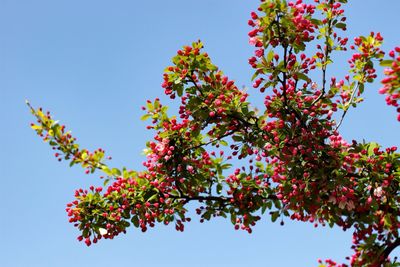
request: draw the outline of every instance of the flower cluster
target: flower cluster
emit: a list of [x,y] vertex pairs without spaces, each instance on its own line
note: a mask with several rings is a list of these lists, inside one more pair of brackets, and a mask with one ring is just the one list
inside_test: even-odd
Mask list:
[[388,105],[396,107],[399,114],[397,117],[397,120],[400,121],[400,109],[399,105],[400,97],[400,47],[396,47],[395,49],[390,51],[389,55],[391,59],[382,61],[380,65],[387,67],[384,71],[384,73],[386,76],[382,81],[384,87],[378,91],[382,94],[386,94],[386,102]]

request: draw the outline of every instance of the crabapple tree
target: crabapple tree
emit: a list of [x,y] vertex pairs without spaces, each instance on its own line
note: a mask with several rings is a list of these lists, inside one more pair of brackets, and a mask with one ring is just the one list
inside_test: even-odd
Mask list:
[[[76,189],[75,200],[66,205],[69,221],[82,232],[77,239],[89,245],[103,239],[112,239],[132,226],[144,232],[157,224],[173,224],[177,231],[184,231],[184,225],[190,221],[187,203],[198,203],[194,211],[202,221],[218,217],[228,218],[236,229],[251,232],[257,221],[267,216],[273,221],[284,218],[321,225],[335,226],[353,231],[353,253],[346,264],[339,264],[329,259],[320,262],[321,266],[400,266],[389,254],[400,244],[399,230],[400,224],[400,155],[395,147],[382,148],[378,143],[348,142],[340,135],[340,126],[347,113],[362,102],[364,89],[377,78],[375,67],[379,65],[385,66],[381,92],[386,95],[387,104],[398,108],[400,96],[400,47],[395,48],[386,55],[380,48],[383,41],[381,34],[372,32],[365,36],[358,36],[351,40],[344,35],[347,27],[343,6],[347,0],[324,0],[287,2],[283,0],[262,0],[256,12],[251,12],[249,42],[256,50],[248,62],[254,70],[252,90],[259,90],[264,98],[263,106],[257,108],[249,103],[247,90],[241,89],[213,63],[199,40],[182,48],[172,60],[172,65],[164,70],[162,88],[167,96],[180,102],[180,107],[175,116],[168,116],[166,106],[157,99],[146,102],[142,119],[150,121],[148,129],[154,132],[154,139],[148,142],[145,152],[144,170],[136,171],[125,168],[110,168],[103,149],[92,151],[81,148],[65,127],[53,120],[49,113],[28,104],[37,121],[32,127],[56,151],[55,156],[59,161],[66,160],[71,165],[81,165],[87,173],[102,172],[105,188],[92,186],[88,189]],[[327,75],[335,56],[351,55],[348,61],[348,74],[343,77]]]

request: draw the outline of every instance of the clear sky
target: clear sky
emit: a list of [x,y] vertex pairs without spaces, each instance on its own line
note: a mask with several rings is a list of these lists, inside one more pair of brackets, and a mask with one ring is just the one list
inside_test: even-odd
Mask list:
[[[182,45],[201,39],[214,62],[239,84],[251,87],[250,79],[252,72],[246,61],[253,54],[247,38],[249,13],[258,6],[258,1],[222,0],[115,1],[97,0],[0,0],[0,114],[1,118],[0,145],[1,212],[0,217],[0,267],[117,266],[164,267],[209,266],[213,267],[260,266],[317,266],[317,258],[332,258],[341,262],[350,253],[351,233],[329,228],[315,228],[310,224],[286,221],[285,227],[273,224],[267,216],[255,228],[252,234],[235,231],[230,222],[220,219],[202,224],[195,222],[188,224],[184,233],[175,232],[174,227],[158,226],[144,234],[133,228],[112,241],[107,240],[89,248],[75,240],[79,232],[66,221],[65,204],[72,200],[74,189],[101,183],[96,175],[86,175],[79,167],[69,168],[65,162],[57,163],[49,146],[41,141],[29,127],[33,119],[24,103],[27,98],[35,106],[41,106],[49,110],[71,130],[82,146],[89,149],[104,148],[113,158],[112,165],[140,169],[143,158],[140,153],[152,136],[139,119],[142,114],[140,107],[145,101],[162,95],[162,71],[170,63],[170,59]],[[350,111],[341,131],[347,139],[376,141],[386,146],[399,145],[400,123],[396,122],[395,110],[385,105],[383,96],[378,95],[379,83],[367,87],[366,100],[357,110]],[[400,32],[398,24],[399,0],[374,1],[370,0],[356,0],[348,5],[349,28],[348,35],[368,34],[370,30],[381,31],[386,40],[384,48],[400,45]],[[341,65],[330,69],[330,75],[343,72]],[[165,105],[170,101],[163,97]]]

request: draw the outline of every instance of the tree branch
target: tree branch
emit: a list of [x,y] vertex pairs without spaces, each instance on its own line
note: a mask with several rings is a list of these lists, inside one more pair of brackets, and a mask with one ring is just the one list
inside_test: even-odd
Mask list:
[[378,261],[385,261],[389,256],[393,250],[400,246],[400,238],[397,238],[394,242],[390,244],[385,248],[381,254],[381,257],[379,257]]
[[352,103],[354,99],[355,95],[356,91],[357,92],[360,85],[360,82],[358,82],[356,87],[353,91],[350,99],[348,103],[348,107],[345,109],[337,126],[335,129],[335,131],[338,130],[338,129],[341,125],[343,121],[345,116],[350,108],[350,106]]
[[[332,46],[331,48],[328,42],[328,38],[332,33],[332,20],[330,17],[328,20],[328,28],[327,33],[325,36],[325,50],[324,57],[325,61],[322,67],[322,92],[319,97],[312,102],[311,106],[313,106],[320,100],[324,97],[326,90],[326,74],[327,62],[329,55],[332,51]],[[334,3],[332,2],[334,1],[330,0],[330,6]]]

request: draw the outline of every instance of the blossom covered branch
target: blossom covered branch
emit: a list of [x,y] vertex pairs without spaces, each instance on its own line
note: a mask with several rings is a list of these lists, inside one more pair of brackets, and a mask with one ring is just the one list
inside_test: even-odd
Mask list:
[[[152,121],[147,128],[156,134],[147,144],[143,171],[107,167],[102,149],[91,152],[80,148],[68,131],[40,109],[30,109],[39,121],[31,126],[57,151],[56,158],[70,161],[71,165],[80,163],[88,172],[101,171],[107,176],[105,183],[106,189],[92,186],[88,190],[80,189],[75,192],[75,200],[68,204],[67,210],[70,221],[82,232],[78,239],[90,245],[103,238],[112,239],[132,225],[144,231],[158,223],[173,224],[178,231],[184,231],[184,224],[192,220],[187,203],[198,202],[195,212],[202,222],[215,217],[229,217],[235,229],[242,229],[250,232],[266,211],[273,221],[288,219],[353,230],[353,255],[348,258],[350,266],[397,266],[389,254],[400,244],[399,237],[400,190],[399,186],[400,156],[395,146],[383,149],[376,143],[347,142],[339,133],[339,127],[350,109],[363,101],[362,95],[366,86],[377,78],[374,63],[386,66],[383,93],[388,94],[387,103],[397,107],[398,91],[399,49],[389,52],[390,60],[383,60],[384,52],[380,49],[383,39],[379,33],[356,37],[353,45],[348,45],[348,37],[340,36],[347,28],[343,7],[345,0],[316,0],[308,5],[301,0],[288,3],[282,0],[262,0],[257,12],[251,12],[249,39],[250,44],[255,46],[255,53],[248,61],[254,70],[253,85],[264,96],[264,106],[260,109],[253,108],[247,99],[249,94],[213,64],[200,41],[183,47],[172,60],[173,64],[165,69],[162,86],[166,95],[181,102],[176,116],[168,116],[166,107],[157,99],[145,103],[143,119]],[[346,53],[348,49],[354,52],[349,60],[349,74],[342,78],[332,76],[328,77],[327,66],[333,63],[335,53]],[[348,266],[328,259],[323,263],[329,266]]]

